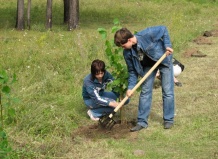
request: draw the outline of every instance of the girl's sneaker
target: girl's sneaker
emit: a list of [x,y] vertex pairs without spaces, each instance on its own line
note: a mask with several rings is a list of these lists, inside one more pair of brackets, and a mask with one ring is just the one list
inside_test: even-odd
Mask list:
[[91,120],[96,121],[100,120],[99,119],[99,118],[94,117],[92,114],[91,110],[88,110],[87,113]]

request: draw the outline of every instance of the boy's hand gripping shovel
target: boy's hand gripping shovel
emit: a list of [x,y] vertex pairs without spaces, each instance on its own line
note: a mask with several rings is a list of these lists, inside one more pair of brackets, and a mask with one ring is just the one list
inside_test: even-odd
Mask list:
[[[107,114],[103,116],[99,119],[99,124],[103,127],[109,129],[110,129],[117,123],[112,119],[114,118],[112,118],[117,111],[121,108],[128,99],[130,97],[126,96],[125,97],[118,105],[114,110],[112,113],[108,114]],[[144,76],[131,91],[131,95],[145,80],[157,67],[165,58],[167,56],[165,51],[165,53],[162,56]]]

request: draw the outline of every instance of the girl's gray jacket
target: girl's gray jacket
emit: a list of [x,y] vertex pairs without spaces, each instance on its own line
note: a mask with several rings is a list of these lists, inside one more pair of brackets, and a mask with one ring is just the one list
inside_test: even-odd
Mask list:
[[113,76],[108,72],[106,70],[102,80],[102,83],[99,83],[97,79],[92,80],[92,78],[91,74],[88,75],[84,78],[82,90],[82,95],[84,100],[92,99],[97,105],[105,106],[109,106],[109,100],[104,100],[106,99],[102,98],[102,95],[105,90],[108,83],[113,82],[114,79]]
[[[154,61],[158,61],[165,52],[167,47],[172,47],[170,40],[170,39],[167,28],[164,26],[153,26],[155,27],[150,27],[143,30],[135,34],[135,36],[137,39],[137,50],[140,50],[150,58]],[[124,49],[123,54],[124,57],[127,65],[129,74],[128,85],[128,89],[132,89],[136,84],[137,83],[138,75],[142,77],[144,76],[144,74],[143,67],[141,66],[137,52],[132,48],[130,49]],[[168,67],[172,64],[172,55],[169,55],[160,63]]]

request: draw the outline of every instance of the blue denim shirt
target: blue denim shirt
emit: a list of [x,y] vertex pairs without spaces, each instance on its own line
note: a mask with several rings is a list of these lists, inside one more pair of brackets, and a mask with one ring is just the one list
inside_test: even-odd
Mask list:
[[91,99],[98,105],[107,106],[108,106],[110,101],[106,100],[105,99],[101,97],[106,88],[107,84],[113,81],[114,79],[112,75],[108,72],[106,70],[102,80],[102,83],[101,83],[95,78],[93,81],[91,78],[91,74],[88,75],[84,78],[82,90],[82,95],[84,100]]
[[[167,28],[164,26],[153,26],[155,27],[150,27],[143,30],[135,34],[135,36],[137,40],[137,50],[141,50],[144,53],[150,58],[154,61],[158,61],[165,52],[167,47],[172,47],[172,46]],[[124,49],[123,54],[124,57],[127,65],[129,74],[128,85],[128,89],[131,89],[136,85],[138,77],[139,76],[143,77],[144,75],[143,67],[141,66],[137,52],[132,48],[130,49]],[[166,66],[169,67],[172,62],[172,55],[169,55],[160,63]]]

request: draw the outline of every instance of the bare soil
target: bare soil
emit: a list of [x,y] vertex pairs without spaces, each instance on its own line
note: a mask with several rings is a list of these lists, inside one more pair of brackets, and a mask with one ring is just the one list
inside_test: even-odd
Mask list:
[[[213,30],[211,31],[205,31],[202,36],[200,36],[193,40],[193,43],[195,43],[199,45],[211,45],[214,43],[209,39],[207,38],[210,37],[218,37],[218,30]],[[198,48],[188,48],[183,54],[184,57],[205,57],[206,55],[200,51],[199,52]]]
[[83,126],[79,128],[74,132],[72,133],[72,137],[73,141],[79,134],[80,137],[84,137],[88,139],[95,140],[97,136],[98,140],[100,135],[100,138],[112,138],[117,139],[128,138],[130,141],[133,140],[137,139],[137,132],[133,132],[135,133],[130,132],[130,128],[134,125],[135,125],[135,121],[128,121],[124,123],[119,122],[121,121],[116,121],[118,122],[112,127],[112,129],[105,128],[101,126],[98,122],[94,124],[90,125]]

